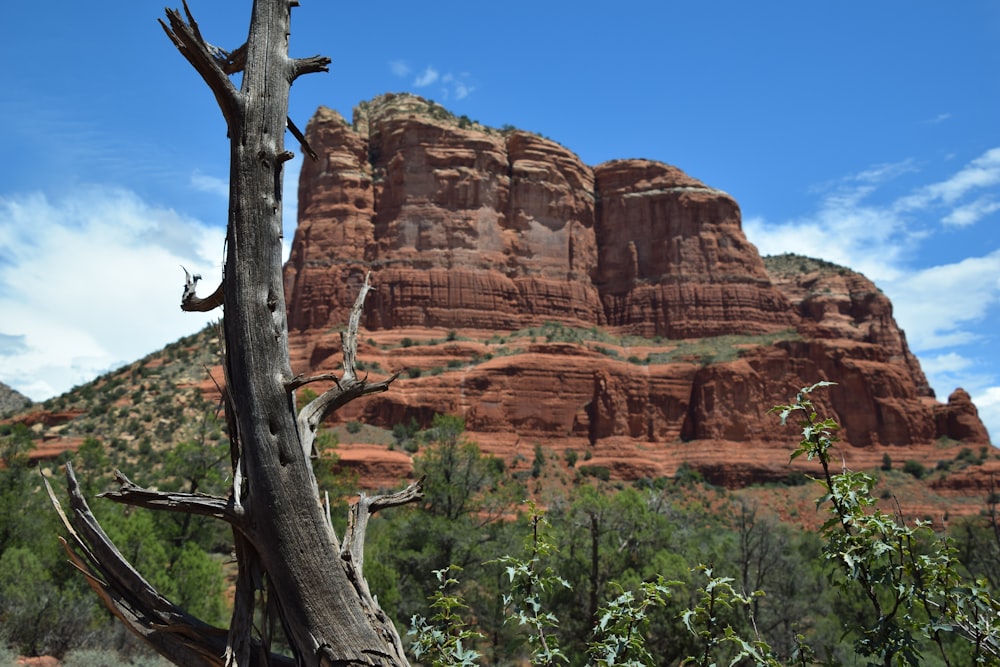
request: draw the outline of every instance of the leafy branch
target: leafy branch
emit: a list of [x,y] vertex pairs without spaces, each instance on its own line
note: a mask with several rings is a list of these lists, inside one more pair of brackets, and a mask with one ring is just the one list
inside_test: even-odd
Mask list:
[[460,583],[454,577],[450,576],[452,572],[461,572],[462,568],[453,565],[447,568],[433,572],[439,583],[437,590],[431,597],[430,607],[436,612],[429,620],[421,615],[413,615],[407,636],[414,638],[411,649],[415,657],[431,667],[472,667],[478,664],[481,654],[469,645],[484,637],[481,633],[468,629],[459,612],[466,607],[461,597],[451,590]]
[[834,475],[830,468],[830,450],[837,439],[834,433],[839,427],[832,418],[820,419],[808,394],[834,383],[820,382],[799,391],[794,402],[771,409],[780,415],[782,426],[795,414],[803,438],[791,456],[819,460],[825,493],[817,500],[817,507],[829,501],[831,517],[821,528],[826,559],[837,564],[842,576],[836,583],[847,592],[857,586],[870,606],[872,618],[860,628],[861,637],[854,642],[857,653],[871,659],[870,665],[921,665],[923,658],[916,643],[920,636],[931,638],[946,666],[951,664],[945,644],[945,633],[956,632],[973,644],[973,660],[978,665],[1000,656],[1000,633],[995,619],[1000,608],[983,581],[963,584],[953,546],[948,538],[936,536],[929,523],[920,521],[907,526],[898,511],[890,515],[878,508],[872,492],[877,480],[868,474],[846,470]]
[[563,578],[557,576],[551,566],[542,564],[544,559],[554,554],[558,550],[545,531],[548,524],[543,515],[533,503],[529,503],[531,532],[526,545],[527,559],[506,555],[494,561],[505,569],[512,591],[503,595],[504,607],[510,612],[505,621],[515,620],[518,624],[529,628],[528,642],[532,649],[532,664],[544,667],[554,665],[558,661],[568,663],[569,659],[559,647],[557,636],[551,631],[558,627],[558,619],[554,614],[543,609],[543,596],[557,587],[570,588],[570,584]]

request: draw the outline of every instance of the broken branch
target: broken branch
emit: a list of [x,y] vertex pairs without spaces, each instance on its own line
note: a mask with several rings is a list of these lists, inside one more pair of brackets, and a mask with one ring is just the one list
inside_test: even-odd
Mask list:
[[195,69],[213,92],[232,133],[241,115],[242,97],[228,77],[217,57],[220,49],[210,46],[203,38],[197,23],[194,19],[185,0],[183,4],[186,21],[176,9],[167,9],[166,14],[169,25],[160,18],[159,23],[169,38],[181,53]]
[[343,381],[356,379],[356,363],[357,335],[365,300],[369,291],[374,289],[370,283],[370,271],[367,272],[351,311],[346,331],[341,332],[342,350],[344,365]]
[[147,508],[214,517],[226,521],[236,527],[240,528],[240,514],[233,509],[232,501],[225,498],[198,493],[162,492],[142,488],[130,481],[120,470],[115,470],[115,476],[121,487],[116,491],[105,492],[99,496],[119,503]]
[[[365,395],[387,391],[391,383],[398,377],[398,372],[383,381],[368,383],[367,376],[358,380],[356,370],[357,335],[365,299],[371,289],[369,272],[366,276],[353,306],[346,331],[341,332],[343,363],[344,370],[339,380],[334,377],[330,378],[335,382],[335,386],[322,394],[302,408],[297,417],[298,428],[303,450],[306,456],[311,456],[319,425],[327,416],[355,398]],[[289,385],[300,386],[304,383],[298,375]]]
[[341,557],[346,560],[351,560],[359,571],[363,571],[364,545],[365,534],[369,518],[380,510],[419,501],[423,498],[423,484],[426,477],[422,477],[402,490],[391,494],[370,496],[360,493],[358,502],[352,506],[349,513],[348,524],[341,551]]
[[318,375],[306,377],[303,373],[296,376],[286,384],[286,388],[288,391],[292,391],[300,387],[313,382],[322,381],[331,381],[339,386],[339,377],[333,373],[324,373]]
[[387,391],[391,383],[399,376],[397,372],[388,378],[378,382],[370,383],[366,380],[348,379],[346,385],[343,378],[339,384],[325,392],[302,408],[297,418],[302,446],[306,456],[311,455],[319,424],[328,416],[347,403],[361,396]]
[[202,277],[198,274],[191,275],[183,266],[182,268],[185,273],[185,287],[182,295],[181,310],[188,312],[207,312],[222,305],[224,300],[224,294],[223,283],[221,282],[215,291],[210,296],[203,298],[196,297],[196,287],[197,283]]
[[291,65],[290,82],[294,82],[295,79],[305,74],[323,72],[329,72],[328,65],[332,62],[330,58],[326,56],[316,55],[310,57],[293,59]]
[[130,630],[148,642],[160,653],[176,664],[211,667],[222,667],[221,656],[225,649],[225,631],[213,627],[189,615],[158,593],[124,558],[101,528],[82,495],[71,465],[66,463],[66,472],[71,512],[71,518],[64,512],[47,479],[43,478],[49,497],[74,543],[64,542],[67,553],[75,566],[87,575],[87,580],[108,609],[125,623]]
[[292,134],[298,141],[302,150],[310,156],[314,160],[318,160],[318,156],[309,144],[301,130],[297,127],[290,117],[286,117],[286,121],[287,127]]

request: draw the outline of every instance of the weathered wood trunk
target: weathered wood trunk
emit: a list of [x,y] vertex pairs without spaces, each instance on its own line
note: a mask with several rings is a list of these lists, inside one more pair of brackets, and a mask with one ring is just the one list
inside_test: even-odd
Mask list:
[[317,498],[311,467],[299,440],[291,383],[281,257],[282,243],[282,168],[289,155],[284,149],[289,89],[295,65],[287,56],[290,4],[287,0],[257,0],[254,5],[241,92],[242,111],[231,127],[231,206],[224,279],[227,384],[239,439],[245,482],[241,491],[250,543],[271,583],[289,639],[309,664],[319,664],[321,656],[344,663],[367,664],[378,656],[378,662],[398,663],[401,657],[392,655],[370,609],[365,609],[344,568],[334,561],[339,548]]
[[[224,305],[224,323],[227,419],[230,429],[234,484],[228,499],[190,494],[164,494],[139,488],[121,476],[121,490],[107,495],[116,501],[158,509],[213,515],[233,525],[239,569],[232,622],[227,632],[200,624],[153,591],[119,555],[91,515],[68,467],[72,513],[67,522],[74,544],[69,549],[76,563],[96,576],[91,582],[110,609],[168,658],[182,665],[239,665],[288,663],[270,653],[271,627],[280,622],[298,665],[406,665],[401,643],[392,623],[375,603],[362,574],[364,528],[371,512],[419,498],[419,484],[389,497],[363,498],[353,509],[348,533],[341,546],[321,505],[309,457],[321,418],[352,398],[386,389],[394,377],[373,384],[356,377],[354,358],[358,322],[368,284],[366,280],[344,338],[344,370],[341,376],[293,377],[290,366],[282,273],[282,169],[292,154],[284,150],[289,88],[298,75],[326,70],[327,58],[290,59],[287,50],[292,0],[254,0],[248,43],[230,53],[206,43],[185,2],[185,17],[168,10],[164,30],[213,91],[227,122],[231,146],[230,203],[223,284],[211,298],[199,299],[189,276],[181,306],[191,311]],[[335,385],[297,413],[293,389],[315,379],[333,380]],[[254,611],[259,604],[266,613],[255,634]],[[229,76],[242,71],[241,89],[236,89]],[[145,596],[134,596],[136,588],[147,591]]]

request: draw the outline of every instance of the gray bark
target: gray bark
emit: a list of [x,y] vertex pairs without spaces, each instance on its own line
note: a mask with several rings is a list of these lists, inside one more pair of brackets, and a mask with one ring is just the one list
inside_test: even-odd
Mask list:
[[[357,376],[354,360],[358,322],[369,285],[366,279],[343,338],[344,370],[341,376],[291,377],[281,260],[282,165],[293,155],[284,149],[289,87],[299,75],[326,70],[328,57],[290,59],[287,54],[290,11],[296,0],[254,0],[248,43],[230,52],[206,43],[186,3],[183,13],[168,9],[164,31],[213,91],[228,125],[231,149],[230,204],[223,285],[212,296],[200,300],[195,294],[196,277],[187,276],[181,306],[188,311],[224,306],[225,394],[235,483],[228,498],[145,490],[120,475],[121,489],[106,496],[113,500],[154,509],[210,515],[233,525],[239,569],[232,622],[228,630],[212,628],[188,616],[151,588],[124,560],[93,518],[68,466],[67,473],[72,511],[63,517],[71,537],[66,548],[110,610],[167,658],[182,665],[250,665],[287,663],[270,653],[270,627],[280,622],[298,665],[408,665],[397,633],[368,590],[362,571],[364,528],[370,515],[379,509],[414,501],[421,496],[420,482],[397,494],[362,499],[352,510],[350,527],[341,547],[320,502],[309,458],[318,425],[327,414],[354,398],[387,389],[394,376],[377,383]],[[296,414],[293,389],[315,379],[332,379],[335,385]],[[264,630],[254,636],[253,612],[257,605],[265,609]],[[238,91],[229,76],[242,70],[242,83]]]

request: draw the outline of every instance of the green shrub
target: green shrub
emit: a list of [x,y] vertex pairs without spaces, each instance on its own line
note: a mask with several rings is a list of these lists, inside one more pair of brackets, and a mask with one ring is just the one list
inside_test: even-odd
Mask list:
[[604,466],[586,465],[587,466],[582,466],[577,469],[579,474],[584,477],[594,477],[603,481],[610,481],[610,469]]
[[531,473],[532,477],[537,478],[540,476],[546,461],[546,457],[540,444],[536,444],[534,450],[534,458]]
[[907,460],[904,464],[902,469],[905,473],[909,474],[917,479],[921,479],[926,475],[927,471],[924,465],[918,461],[914,460]]
[[688,485],[699,484],[705,481],[701,472],[684,461],[678,468],[674,476],[675,481],[679,484],[684,485]]

